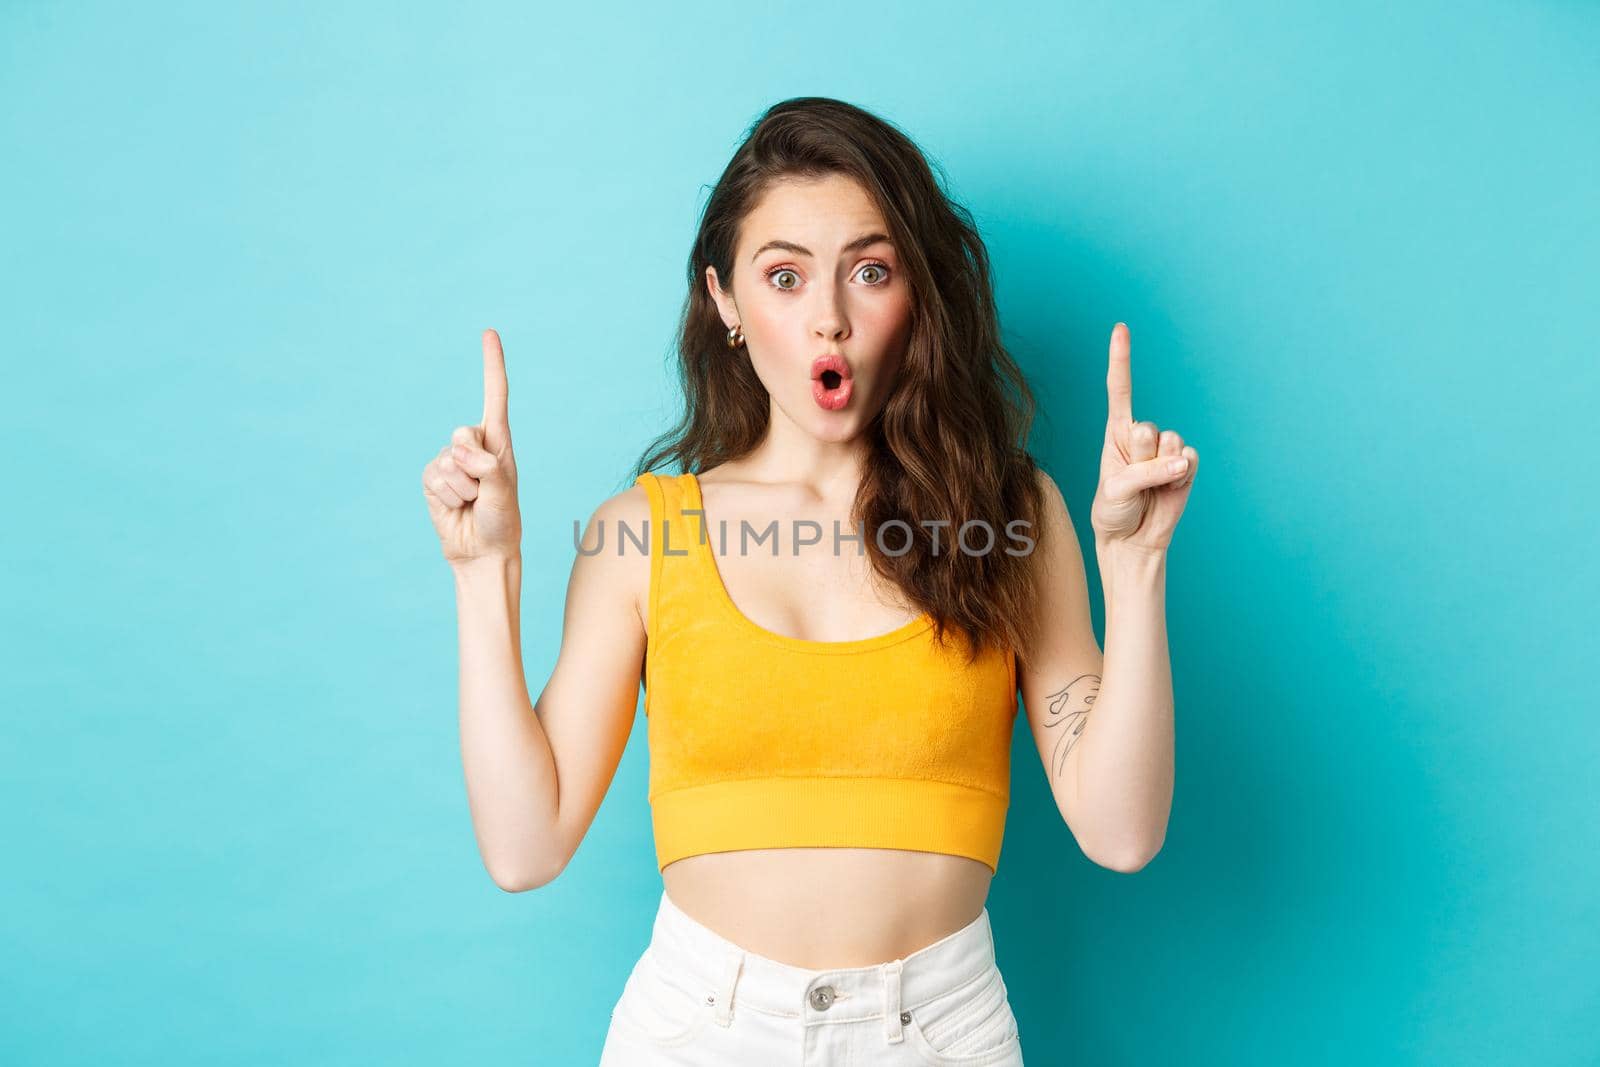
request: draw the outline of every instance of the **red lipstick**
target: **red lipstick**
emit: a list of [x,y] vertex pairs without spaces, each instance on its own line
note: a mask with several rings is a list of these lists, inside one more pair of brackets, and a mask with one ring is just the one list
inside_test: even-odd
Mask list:
[[811,367],[812,391],[815,402],[826,410],[839,410],[849,402],[853,387],[851,367],[841,353],[828,353],[815,359]]

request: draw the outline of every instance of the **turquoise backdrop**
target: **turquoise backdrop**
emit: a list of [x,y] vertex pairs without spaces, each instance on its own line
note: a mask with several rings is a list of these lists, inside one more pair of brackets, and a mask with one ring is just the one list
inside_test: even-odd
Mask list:
[[1164,852],[1132,877],[1094,866],[1058,819],[1031,739],[1017,730],[1009,834],[989,906],[1030,1065],[1589,1064],[1600,1062],[1600,705],[1594,690],[1597,344],[1600,329],[1600,7],[1583,3],[545,5],[125,4],[0,3],[0,316],[7,474],[0,756],[0,1059],[9,1064],[591,1064],[660,895],[648,820],[642,712],[612,790],[574,862],[548,888],[506,895],[484,873],[469,821],[458,748],[454,590],[420,496],[420,469],[481,407],[481,328],[505,338],[527,531],[522,642],[535,695],[557,654],[574,521],[624,485],[626,466],[673,412],[669,356],[689,241],[708,186],[760,110],[789,95],[833,95],[879,111],[918,139],[977,217],[994,258],[1004,332],[1043,400],[1035,453],[1061,483],[1085,539],[1105,409],[1106,336],[1118,319],[1132,326],[1136,414],[1182,431],[1203,462],[1168,564],[1169,621],[1178,711],[1177,799]]

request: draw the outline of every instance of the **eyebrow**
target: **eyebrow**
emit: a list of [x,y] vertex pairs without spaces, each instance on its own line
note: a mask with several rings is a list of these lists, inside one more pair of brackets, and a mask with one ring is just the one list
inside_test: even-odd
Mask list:
[[[809,256],[814,255],[809,250],[795,243],[782,240],[772,240],[764,244],[753,253],[752,262],[764,251],[775,249],[785,250],[793,254]],[[891,239],[885,234],[875,232],[862,235],[854,239],[843,247],[842,252],[853,252],[879,242],[892,243]]]

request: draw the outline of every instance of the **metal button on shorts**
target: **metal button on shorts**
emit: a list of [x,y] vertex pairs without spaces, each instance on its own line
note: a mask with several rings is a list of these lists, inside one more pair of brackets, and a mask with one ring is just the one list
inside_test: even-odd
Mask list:
[[827,1010],[835,998],[835,991],[833,987],[824,985],[816,988],[810,994],[810,1001],[813,1007],[819,1010]]

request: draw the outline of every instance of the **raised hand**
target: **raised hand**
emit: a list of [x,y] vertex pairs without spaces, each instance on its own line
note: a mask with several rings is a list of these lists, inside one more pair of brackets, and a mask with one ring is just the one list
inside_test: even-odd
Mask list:
[[502,347],[497,332],[488,328],[482,335],[484,388],[484,405],[481,425],[456,427],[450,441],[424,468],[422,481],[425,499],[446,560],[454,566],[489,557],[517,557],[521,550],[521,526],[516,473],[508,420],[508,387]]
[[[1123,545],[1150,551],[1165,551],[1186,504],[1198,466],[1198,452],[1174,430],[1158,431],[1153,421],[1135,422],[1132,416],[1130,343],[1127,325],[1118,322],[1111,333],[1107,380],[1108,412],[1099,483],[1090,514],[1097,544]],[[1184,460],[1184,467],[1174,470],[1169,465]]]

